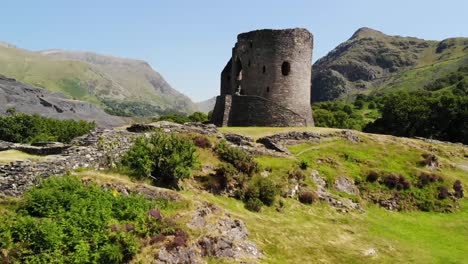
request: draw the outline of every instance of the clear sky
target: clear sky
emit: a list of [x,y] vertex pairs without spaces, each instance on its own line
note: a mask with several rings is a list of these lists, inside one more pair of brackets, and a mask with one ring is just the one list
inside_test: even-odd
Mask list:
[[459,36],[468,37],[468,0],[323,0],[319,1],[307,0],[240,0],[234,1],[212,0],[12,0],[3,0],[0,4],[0,40],[31,50],[39,50],[57,48],[71,50],[84,50],[124,57],[141,59],[149,62],[173,87],[189,96],[195,101],[205,100],[219,93],[219,75],[229,57],[238,33],[264,28],[276,28],[305,27],[313,33],[315,39],[314,60],[323,56],[337,45],[347,39],[360,27],[370,27],[392,35],[415,36],[420,38],[441,40],[448,37]]

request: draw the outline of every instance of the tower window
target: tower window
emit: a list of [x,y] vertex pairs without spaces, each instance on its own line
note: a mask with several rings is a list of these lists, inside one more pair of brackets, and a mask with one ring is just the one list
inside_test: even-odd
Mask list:
[[284,76],[288,76],[289,75],[291,70],[291,66],[289,62],[286,61],[282,63],[281,67],[281,71]]
[[248,67],[252,66],[251,65],[251,61],[249,59],[248,61]]
[[266,68],[267,67],[263,66],[262,71],[264,73],[266,73]]
[[253,42],[251,40],[249,43],[250,48],[254,47],[253,46]]
[[267,93],[271,92],[270,91],[270,89],[269,85],[266,89]]

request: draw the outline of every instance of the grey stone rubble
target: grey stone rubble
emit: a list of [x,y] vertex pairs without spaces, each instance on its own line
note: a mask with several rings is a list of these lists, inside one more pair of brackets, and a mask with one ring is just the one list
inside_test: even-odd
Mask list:
[[214,205],[206,203],[204,203],[198,207],[188,226],[193,229],[203,230],[206,234],[201,237],[198,241],[198,246],[200,247],[202,256],[225,258],[233,260],[246,259],[256,259],[261,258],[263,254],[258,249],[255,243],[248,240],[249,233],[244,223],[237,219],[233,219],[230,215],[220,208]]
[[[54,175],[62,175],[73,169],[84,168],[92,168],[97,170],[112,167],[131,146],[134,138],[136,134],[124,131],[98,129],[85,136],[75,139],[72,143],[72,145],[62,149],[62,153],[44,161],[36,161],[26,160],[13,162],[9,164],[0,164],[0,194],[11,196],[19,196],[24,193],[27,189],[39,183],[44,178]],[[35,148],[28,148],[30,150]]]
[[[333,194],[327,191],[326,186],[327,188],[327,183],[323,177],[319,176],[319,172],[314,169],[311,173],[312,180],[316,183],[317,187],[317,194],[320,199],[321,200],[337,208],[338,212],[347,212],[351,210],[363,211],[359,204],[354,202],[348,198],[343,198]],[[352,189],[357,188],[356,186],[352,187],[347,187]]]

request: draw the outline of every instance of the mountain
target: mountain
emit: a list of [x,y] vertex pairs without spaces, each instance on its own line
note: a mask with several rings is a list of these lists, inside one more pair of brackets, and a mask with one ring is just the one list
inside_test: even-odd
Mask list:
[[350,39],[339,45],[325,56],[314,63],[312,71],[312,102],[345,99],[359,93],[384,93],[399,90],[414,90],[422,88],[436,79],[456,70],[461,66],[468,64],[468,38],[452,38],[441,41],[424,40],[412,37],[390,36],[376,30],[368,28],[361,28],[354,33]]
[[202,112],[207,113],[213,110],[216,102],[216,97],[217,96],[213,97],[204,101],[198,102],[197,103],[196,102],[197,110]]
[[112,113],[127,115],[140,115],[151,116],[168,112],[189,113],[195,109],[193,102],[187,97],[173,89],[160,74],[155,71],[144,61],[126,59],[86,52],[74,52],[58,50],[35,52],[17,48],[12,45],[3,43],[0,47],[0,74],[11,77],[23,82],[55,92],[61,92],[70,98],[83,100],[97,104]]
[[69,119],[95,121],[98,126],[105,127],[115,127],[124,125],[126,123],[122,118],[109,115],[96,105],[88,102],[69,99],[62,94],[49,92],[43,89],[19,82],[13,79],[0,75],[0,115],[5,114],[7,110],[13,108],[19,112],[31,114],[39,114],[47,117],[51,117],[61,119]]

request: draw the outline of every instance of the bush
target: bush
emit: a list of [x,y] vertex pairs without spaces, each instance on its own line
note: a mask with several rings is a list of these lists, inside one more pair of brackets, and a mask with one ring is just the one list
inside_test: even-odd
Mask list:
[[387,175],[383,180],[384,185],[385,185],[390,189],[405,190],[410,188],[412,186],[411,185],[407,179],[403,176],[401,175],[397,176],[399,175],[389,174],[391,175]]
[[41,141],[56,141],[65,143],[69,143],[74,138],[89,133],[89,131],[96,127],[95,123],[85,121],[65,120],[61,120],[43,117],[36,114],[34,115],[29,115],[21,113],[12,112],[12,115],[0,117],[0,140],[18,143],[33,143]]
[[200,135],[193,138],[193,142],[195,145],[196,146],[200,148],[210,148],[212,147],[212,143],[210,141],[207,137],[203,136]]
[[150,177],[158,184],[169,185],[174,187],[177,186],[179,180],[190,176],[192,168],[198,163],[198,159],[195,153],[196,149],[192,141],[179,135],[167,135],[161,132],[156,132],[150,138],[142,137],[138,138],[133,147],[122,157],[122,164],[124,168],[129,169],[132,173],[138,177]]
[[439,186],[438,189],[438,199],[445,199],[449,196],[449,192],[447,188],[444,186]]
[[216,151],[219,157],[223,160],[233,165],[237,169],[242,172],[250,176],[254,173],[258,171],[258,164],[251,155],[245,152],[239,148],[229,146],[225,141],[221,141],[216,147]]
[[260,212],[261,209],[263,205],[262,201],[257,198],[250,198],[252,199],[248,199],[245,203],[245,208],[249,210],[250,211],[256,212]]
[[275,185],[270,179],[266,178],[261,178],[252,183],[246,190],[244,196],[244,200],[247,201],[256,198],[260,200],[263,204],[269,206],[273,205],[275,198],[278,193],[278,189]]
[[22,200],[3,216],[0,222],[0,248],[2,248],[2,255],[9,259],[10,263],[122,263],[129,262],[142,246],[139,241],[145,238],[162,234],[171,235],[175,225],[160,217],[155,218],[149,212],[160,211],[154,208],[165,209],[168,205],[168,200],[151,201],[141,196],[132,195],[126,196],[116,195],[110,191],[106,191],[93,184],[83,185],[78,178],[70,177],[54,177],[46,180],[36,187],[27,192]]
[[242,189],[246,180],[245,175],[239,172],[230,164],[225,163],[221,163],[215,170],[215,176],[212,183],[211,182],[211,187],[212,191],[216,192],[220,192],[226,190],[230,190],[228,189],[236,187]]
[[191,122],[195,122],[202,123],[208,121],[208,115],[202,112],[194,112],[192,115],[188,116],[188,118]]
[[367,176],[366,179],[367,182],[374,182],[378,180],[380,176],[378,172],[374,171],[370,171]]
[[418,181],[416,185],[417,187],[422,188],[431,183],[433,183],[437,181],[442,182],[443,180],[443,178],[435,174],[431,174],[423,172],[418,176]]
[[460,180],[456,180],[453,186],[453,188],[455,192],[455,197],[458,198],[463,198],[464,196],[464,192],[462,184]]
[[318,197],[316,193],[312,191],[308,190],[303,190],[305,191],[301,191],[298,196],[299,201],[304,204],[311,204],[317,201],[318,199]]
[[305,170],[310,167],[310,162],[307,160],[301,160],[299,163],[299,168],[303,170]]

